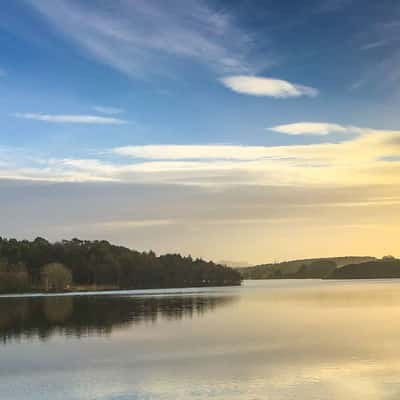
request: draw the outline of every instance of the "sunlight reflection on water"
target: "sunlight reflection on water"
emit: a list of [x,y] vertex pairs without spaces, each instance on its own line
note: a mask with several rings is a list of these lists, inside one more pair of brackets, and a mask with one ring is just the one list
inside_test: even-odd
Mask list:
[[400,332],[400,281],[282,281],[245,282],[243,288],[221,288],[188,290],[163,296],[158,293],[111,294],[98,296],[68,296],[64,297],[0,299],[0,381],[0,399],[100,400],[163,399],[245,399],[304,400],[373,399],[394,400],[400,397],[400,345],[398,340]]

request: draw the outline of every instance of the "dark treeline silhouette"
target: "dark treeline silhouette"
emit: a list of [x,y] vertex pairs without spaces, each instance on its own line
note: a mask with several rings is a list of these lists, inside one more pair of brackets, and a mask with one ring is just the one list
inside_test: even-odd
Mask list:
[[333,261],[329,260],[320,260],[312,262],[308,265],[306,264],[302,265],[298,271],[290,276],[289,277],[301,279],[318,279],[325,278],[331,274],[337,268],[337,264]]
[[372,261],[376,261],[377,259],[373,257],[365,257],[349,256],[347,257],[334,257],[311,259],[307,259],[287,261],[279,263],[258,265],[251,267],[238,268],[239,271],[243,279],[312,279],[325,278],[331,274],[336,268],[340,268],[348,264],[357,264]]
[[337,267],[337,264],[331,260],[316,260],[318,261],[313,261],[308,264],[304,263],[296,267],[298,269],[292,270],[294,266],[290,265],[286,270],[278,267],[270,269],[267,274],[261,269],[256,269],[252,271],[246,271],[243,275],[244,278],[251,279],[320,279],[325,278],[331,274]]
[[[65,287],[75,288],[89,286],[109,288],[132,289],[207,286],[237,285],[241,283],[240,273],[230,268],[200,259],[194,259],[176,254],[170,254],[158,256],[153,252],[140,252],[131,250],[125,247],[112,245],[106,241],[84,241],[75,239],[52,243],[42,238],[37,238],[32,241],[0,238],[0,292],[9,293],[25,292],[29,290],[42,290],[49,287],[49,281],[58,283],[50,286],[59,289],[60,283],[65,275],[63,268],[67,269],[72,275],[72,282],[65,280]],[[54,276],[47,275],[43,279],[43,271],[52,271]]]
[[400,260],[389,256],[390,257],[385,257],[381,260],[359,264],[353,264],[345,266],[332,272],[328,277],[328,279],[377,279],[400,278]]
[[135,324],[154,323],[160,318],[171,320],[175,320],[200,316],[209,311],[213,311],[216,307],[231,303],[237,298],[233,296],[218,296],[198,295],[149,297],[145,296],[129,297],[131,296],[98,295],[100,296],[66,296],[6,298],[0,300],[0,341],[6,343],[11,340],[31,339],[38,338],[44,340],[55,334],[67,336],[80,337],[95,335],[110,335],[113,329],[125,328]]
[[275,264],[269,264],[239,269],[243,279],[361,279],[400,278],[400,260],[392,256],[386,256],[381,259],[370,257],[342,257],[319,259],[296,260]]

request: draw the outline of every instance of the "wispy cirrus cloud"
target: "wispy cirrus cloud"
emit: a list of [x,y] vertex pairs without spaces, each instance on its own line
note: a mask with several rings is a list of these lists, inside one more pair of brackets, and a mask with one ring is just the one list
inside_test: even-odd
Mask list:
[[113,115],[120,114],[124,112],[124,110],[123,109],[118,107],[104,106],[94,106],[93,109],[95,111],[102,114]]
[[291,135],[315,135],[320,136],[327,135],[333,133],[338,133],[342,134],[347,133],[357,133],[355,134],[365,133],[372,130],[366,128],[362,128],[353,126],[347,126],[336,124],[331,123],[315,122],[297,122],[299,123],[294,123],[275,126],[267,129],[276,132]]
[[379,41],[370,42],[365,44],[360,47],[360,51],[361,50],[365,51],[382,47],[386,46],[390,43],[389,42],[388,40],[377,40]]
[[254,43],[251,37],[236,26],[234,19],[229,13],[218,11],[201,0],[187,0],[184,5],[178,0],[166,2],[157,0],[118,1],[109,6],[107,2],[95,0],[91,2],[81,2],[61,0],[30,0],[30,4],[46,18],[54,27],[75,43],[88,54],[98,60],[129,76],[140,77],[144,75],[169,73],[166,58],[171,57],[180,60],[191,60],[205,65],[219,72],[241,72],[254,70],[256,62],[250,61],[250,54]]
[[76,115],[64,114],[56,115],[52,114],[30,113],[16,113],[15,117],[24,119],[33,120],[52,123],[75,124],[100,124],[119,125],[128,123],[128,121],[116,118],[110,117],[106,117],[94,115]]
[[[357,78],[351,89],[358,89],[366,87],[374,88],[391,92],[396,91],[400,82],[400,75],[398,66],[400,62],[400,53],[398,45],[398,40],[400,32],[400,9],[397,4],[388,2],[383,8],[378,7],[372,23],[366,23],[354,24],[353,40],[364,54]],[[379,57],[376,57],[373,53],[374,50],[379,52]],[[384,9],[385,13],[379,13]]]
[[0,66],[0,77],[5,77],[7,75],[6,71],[2,68]]
[[232,76],[228,76],[221,78],[221,82],[228,88],[238,93],[242,94],[258,96],[264,96],[276,98],[286,98],[306,96],[310,97],[314,97],[318,95],[319,91],[312,87],[301,85],[278,79],[254,76],[242,75],[234,75]]

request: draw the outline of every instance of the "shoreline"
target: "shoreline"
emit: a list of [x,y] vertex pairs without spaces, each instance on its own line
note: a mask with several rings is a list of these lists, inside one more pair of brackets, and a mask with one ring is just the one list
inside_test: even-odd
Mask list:
[[99,289],[74,289],[72,290],[48,292],[44,291],[35,291],[19,293],[4,293],[0,294],[0,299],[13,298],[51,297],[82,296],[98,295],[129,294],[141,295],[150,294],[163,294],[196,293],[204,292],[199,289],[214,288],[241,287],[242,282],[235,284],[233,283],[221,285],[200,285],[194,286],[172,287],[141,288],[123,289],[119,288]]

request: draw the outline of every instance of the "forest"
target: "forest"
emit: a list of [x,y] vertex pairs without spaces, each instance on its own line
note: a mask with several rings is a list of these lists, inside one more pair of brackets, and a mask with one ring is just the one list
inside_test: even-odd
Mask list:
[[240,285],[242,280],[239,272],[231,268],[198,258],[194,259],[190,256],[185,257],[178,254],[169,254],[158,256],[153,252],[139,252],[120,246],[113,245],[106,241],[91,241],[75,239],[52,243],[39,237],[32,241],[0,238],[0,293],[12,293],[44,291],[55,291],[95,289],[133,289]]
[[400,260],[390,256],[387,256],[380,260],[359,264],[351,264],[335,270],[328,276],[328,279],[385,279],[400,278]]
[[388,255],[380,259],[374,257],[362,256],[334,257],[314,259],[309,259],[288,261],[280,263],[259,265],[251,267],[244,267],[238,269],[243,279],[345,279],[359,279],[400,278],[400,260],[392,256]]
[[250,267],[243,267],[238,269],[244,279],[308,279],[325,278],[333,272],[336,268],[340,268],[346,265],[363,263],[377,260],[376,258],[367,256],[347,256],[345,257],[335,257],[303,259],[294,260],[271,264],[263,264]]

